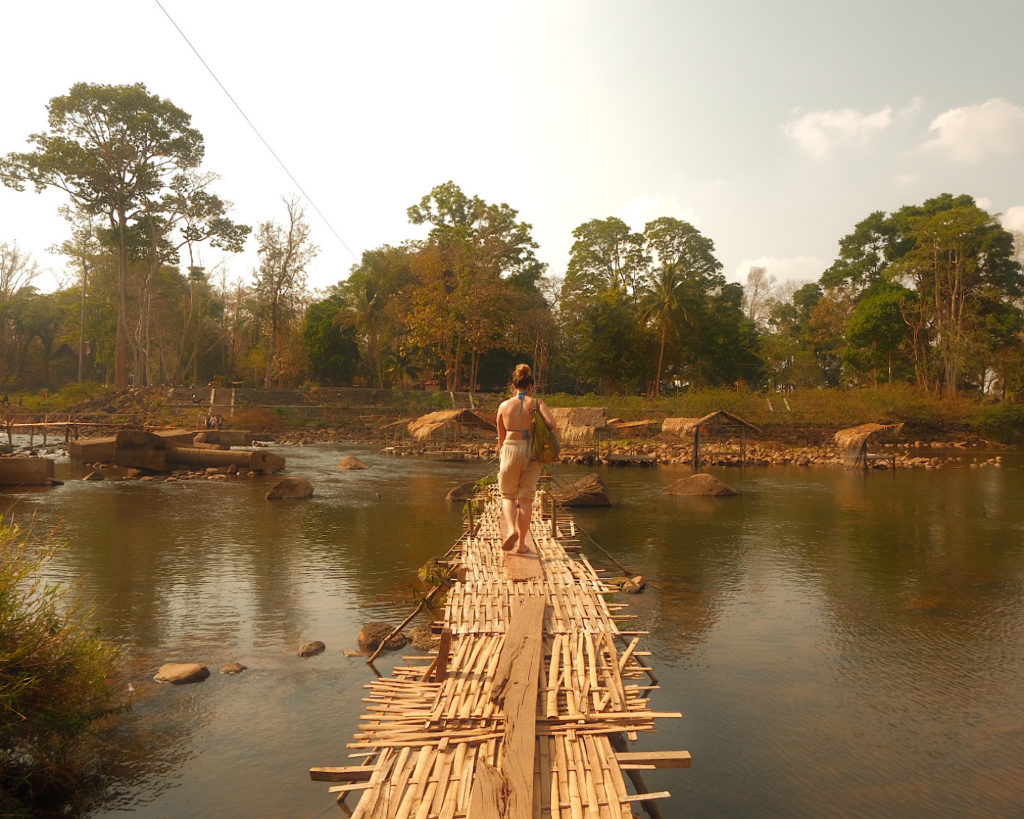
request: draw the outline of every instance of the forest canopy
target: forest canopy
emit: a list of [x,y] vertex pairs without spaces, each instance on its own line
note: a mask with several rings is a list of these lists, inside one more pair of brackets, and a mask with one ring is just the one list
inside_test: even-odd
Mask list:
[[[765,267],[751,267],[745,283],[727,282],[712,239],[686,221],[663,215],[636,230],[616,216],[596,217],[576,227],[566,268],[553,271],[541,260],[532,227],[511,204],[488,202],[447,180],[406,206],[409,224],[427,235],[370,249],[326,291],[310,291],[305,276],[318,248],[301,198],[282,196],[282,208],[254,228],[231,220],[231,204],[216,192],[217,174],[203,168],[204,140],[187,113],[143,86],[78,84],[48,104],[48,129],[28,136],[29,150],[0,157],[0,181],[17,190],[55,189],[65,194],[66,235],[52,237],[74,275],[68,285],[44,294],[34,286],[39,267],[13,237],[0,237],[0,380],[6,389],[55,388],[72,381],[100,381],[120,387],[197,383],[241,383],[255,386],[360,385],[381,388],[502,389],[515,361],[528,361],[545,391],[660,394],[709,386],[777,390],[799,387],[849,387],[901,382],[951,398],[963,393],[1014,399],[1024,390],[1021,241],[967,195],[940,194],[922,203],[869,214],[838,241],[837,256],[815,282],[779,282]],[[249,242],[258,245],[257,268],[241,276],[195,264],[202,243],[237,252]]]

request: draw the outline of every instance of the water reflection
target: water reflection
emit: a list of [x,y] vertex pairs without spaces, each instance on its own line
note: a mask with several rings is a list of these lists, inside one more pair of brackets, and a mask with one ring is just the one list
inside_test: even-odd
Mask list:
[[[649,580],[645,594],[621,597],[635,616],[628,628],[650,631],[644,643],[662,688],[654,693],[654,707],[683,711],[687,717],[641,739],[640,748],[688,748],[696,757],[693,770],[650,773],[648,787],[673,791],[666,816],[1012,816],[1024,806],[1024,722],[1017,704],[1024,664],[1024,470],[1009,460],[1006,468],[867,474],[825,469],[722,470],[715,474],[742,493],[733,499],[663,497],[662,488],[689,472],[683,468],[599,470],[618,504],[612,509],[577,510],[577,523],[624,566]],[[80,579],[96,599],[105,630],[124,644],[134,662],[133,681],[150,690],[113,734],[138,764],[137,775],[103,816],[130,810],[143,816],[206,815],[315,816],[331,805],[324,788],[305,779],[309,765],[350,764],[343,747],[355,729],[368,672],[362,660],[343,656],[365,620],[402,618],[411,609],[414,572],[426,559],[446,551],[461,531],[460,510],[442,501],[451,485],[480,477],[489,466],[392,459],[348,446],[289,448],[289,472],[310,477],[317,492],[308,503],[266,503],[267,480],[160,484],[71,482],[51,490],[2,495],[21,514],[34,510],[40,532],[62,520],[61,537],[69,543],[53,568],[60,576]],[[157,666],[168,660],[206,661],[216,673],[200,686],[167,689],[149,681]],[[299,645],[312,638],[327,642],[328,652],[308,661],[295,657]],[[216,674],[219,664],[238,660],[251,669],[234,679]],[[335,464],[351,452],[371,469],[341,472]],[[592,470],[558,466],[555,476],[569,482]],[[618,569],[583,539],[586,554],[600,567]]]

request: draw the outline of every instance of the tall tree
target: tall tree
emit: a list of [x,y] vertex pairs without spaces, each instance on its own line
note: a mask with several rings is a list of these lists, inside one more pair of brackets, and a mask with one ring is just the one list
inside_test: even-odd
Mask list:
[[270,388],[275,381],[280,382],[280,368],[278,358],[281,345],[281,333],[285,322],[296,317],[305,286],[308,267],[320,250],[310,239],[310,227],[297,197],[284,198],[287,214],[287,224],[282,226],[272,222],[261,223],[258,230],[259,265],[255,273],[255,292],[260,308],[269,320],[264,386]]
[[577,227],[573,232],[574,239],[562,291],[562,301],[586,299],[608,290],[616,290],[632,298],[651,261],[644,249],[644,235],[632,231],[624,221],[615,216],[600,220],[592,220]]
[[509,341],[509,303],[517,292],[538,293],[537,286],[546,266],[537,260],[531,225],[518,221],[518,212],[504,203],[495,205],[465,194],[451,181],[435,188],[407,211],[412,224],[430,224],[430,232],[412,261],[412,269],[418,280],[409,296],[413,308],[408,323],[413,336],[422,346],[432,348],[440,356],[448,390],[461,382],[460,369],[468,357],[470,389],[475,385],[479,357]]
[[905,311],[912,310],[917,297],[915,292],[897,283],[880,278],[866,290],[854,309],[852,318],[847,326],[845,336],[846,346],[842,353],[844,364],[856,370],[870,372],[877,385],[879,368],[885,368],[887,382],[892,383],[894,371],[894,359],[900,349],[910,343],[910,328],[904,317]]
[[185,368],[184,347],[186,338],[192,342],[191,356],[194,375],[198,368],[201,314],[197,312],[197,291],[205,282],[204,270],[195,264],[195,247],[203,243],[231,252],[240,253],[252,228],[234,222],[226,216],[231,205],[207,190],[217,177],[209,173],[202,174],[189,171],[176,174],[170,181],[168,187],[159,201],[146,201],[140,221],[144,258],[143,274],[138,296],[137,337],[140,341],[137,358],[136,384],[149,384],[152,377],[148,364],[150,357],[150,326],[152,319],[152,287],[165,267],[177,268],[182,250],[186,250],[188,257],[187,281],[189,293],[185,323],[179,335],[181,341],[177,358],[171,367],[173,380],[178,381]]
[[[722,266],[714,254],[714,243],[688,222],[671,217],[660,217],[646,224],[643,235],[648,258],[658,260],[661,276],[670,267],[677,310],[661,310],[664,318],[675,319],[675,331],[686,329],[687,343],[685,352],[691,363],[691,378],[698,382],[702,380],[702,359],[707,358],[699,341],[704,325],[710,323],[711,315],[709,311],[711,300],[719,295],[726,282],[721,272]],[[666,296],[666,281],[654,276],[645,278],[645,289],[660,292],[663,303]],[[666,326],[662,324],[662,350],[664,346]]]
[[776,293],[778,284],[774,275],[768,273],[767,268],[762,266],[750,266],[747,275],[747,282],[744,289],[743,308],[748,319],[756,325],[763,324],[767,317],[770,310],[770,304]]
[[972,328],[982,322],[985,309],[993,300],[1013,300],[1024,294],[1024,279],[1020,265],[1013,257],[1013,238],[992,216],[977,206],[972,197],[943,194],[917,207],[904,207],[893,217],[903,234],[912,245],[891,267],[890,276],[913,284],[919,298],[917,304],[924,322],[930,327],[935,353],[941,366],[941,392],[948,397],[956,398],[961,373],[970,347]]
[[407,309],[405,289],[411,284],[410,255],[408,248],[385,247],[364,251],[360,264],[354,267],[347,280],[337,287],[341,297],[339,310],[334,318],[335,325],[342,331],[354,328],[370,376],[369,381],[380,388],[386,387],[384,360],[395,351],[395,344],[403,336]]
[[344,295],[336,291],[326,299],[310,304],[307,309],[302,333],[305,346],[308,351],[311,375],[319,381],[334,384],[351,384],[358,366],[359,352],[355,339],[356,330],[353,324],[341,329],[334,320],[344,308]]
[[682,325],[696,329],[697,318],[693,294],[688,288],[681,261],[677,261],[660,265],[651,277],[639,304],[642,321],[656,324],[659,337],[659,350],[655,377],[651,391],[652,395],[659,395],[666,347],[670,334],[678,334]]
[[144,85],[97,85],[79,82],[64,96],[53,98],[48,105],[49,131],[30,135],[29,140],[35,147],[34,151],[10,154],[0,162],[0,177],[5,185],[19,189],[31,182],[39,191],[51,186],[67,193],[77,206],[93,214],[104,214],[109,226],[108,237],[118,253],[117,320],[114,361],[114,383],[120,389],[128,385],[128,231],[149,202],[154,201],[169,179],[182,170],[198,167],[205,151],[201,132],[191,127],[191,116],[168,101],[150,93]]
[[64,207],[61,211],[71,226],[71,236],[52,249],[68,257],[71,265],[77,274],[80,290],[79,294],[78,339],[78,366],[77,379],[80,384],[84,380],[86,353],[87,299],[90,274],[103,250],[97,234],[96,217],[79,208]]
[[38,265],[29,254],[23,251],[18,247],[17,242],[10,243],[2,242],[0,246],[0,303],[10,300],[21,288],[29,286],[39,273]]

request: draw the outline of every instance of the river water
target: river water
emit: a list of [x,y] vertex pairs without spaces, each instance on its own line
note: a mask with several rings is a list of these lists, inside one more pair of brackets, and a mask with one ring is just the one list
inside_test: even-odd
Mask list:
[[[1024,461],[1008,455],[1002,468],[854,473],[833,467],[716,470],[741,495],[724,499],[668,498],[661,489],[690,471],[682,467],[595,469],[557,465],[553,473],[560,484],[597,470],[617,503],[612,509],[575,510],[584,533],[649,582],[641,595],[625,596],[661,687],[651,698],[655,710],[684,712],[681,720],[660,720],[658,733],[641,736],[636,749],[687,749],[694,767],[647,774],[647,789],[673,792],[661,805],[665,817],[1021,817],[1024,806]],[[61,487],[3,492],[0,510],[40,537],[54,525],[65,544],[48,570],[61,579],[79,581],[105,634],[124,646],[134,707],[106,732],[111,770],[122,784],[94,817],[308,817],[341,815],[324,784],[308,781],[309,766],[344,765],[371,675],[363,659],[346,656],[363,622],[400,619],[415,606],[414,573],[428,558],[445,553],[461,532],[461,510],[443,500],[450,486],[484,475],[489,466],[396,459],[356,446],[277,447],[287,459],[287,473],[311,479],[316,495],[305,502],[265,502],[263,495],[276,478],[160,483],[79,481],[68,464],[57,463]],[[151,681],[157,667],[171,661],[207,663],[213,673],[203,684],[170,687]],[[302,660],[296,650],[311,639],[326,642],[326,653]],[[340,471],[335,465],[350,453],[370,464],[368,470]],[[233,660],[248,666],[238,677],[216,673]],[[611,565],[589,544],[584,551],[598,567]],[[386,675],[398,657],[384,654],[377,667]]]

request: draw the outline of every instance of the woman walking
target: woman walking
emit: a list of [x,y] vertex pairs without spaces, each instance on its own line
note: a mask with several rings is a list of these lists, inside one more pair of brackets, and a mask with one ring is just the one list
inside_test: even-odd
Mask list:
[[507,527],[507,533],[501,549],[509,551],[515,548],[518,553],[528,553],[527,539],[532,513],[532,506],[542,465],[531,457],[531,438],[535,416],[539,412],[553,431],[557,424],[545,403],[534,396],[535,384],[530,365],[518,364],[511,380],[516,394],[499,405],[497,414],[498,450],[500,455],[499,486],[502,497],[502,515]]

